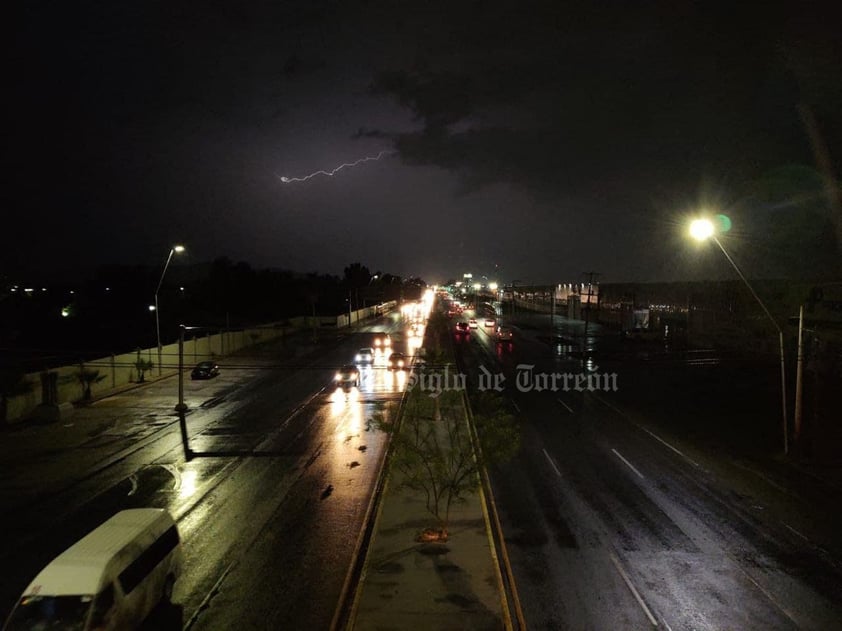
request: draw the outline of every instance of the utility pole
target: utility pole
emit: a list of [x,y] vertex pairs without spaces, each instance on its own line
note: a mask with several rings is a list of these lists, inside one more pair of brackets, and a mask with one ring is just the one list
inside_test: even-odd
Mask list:
[[516,283],[523,282],[517,279],[516,279],[512,281],[512,316],[514,319],[516,308]]
[[599,276],[600,274],[596,272],[591,271],[582,273],[588,276],[588,288],[587,299],[585,307],[585,322],[583,338],[583,360],[584,358],[584,354],[587,349],[587,338],[589,325],[590,305],[592,295],[594,278],[595,276]]
[[803,348],[803,336],[804,308],[801,304],[799,312],[798,341],[797,352],[796,382],[795,403],[794,430],[793,440],[797,447],[801,437],[802,425],[803,374],[804,355]]
[[554,329],[554,322],[556,307],[556,288],[554,284],[551,288],[551,316],[550,321],[551,329]]

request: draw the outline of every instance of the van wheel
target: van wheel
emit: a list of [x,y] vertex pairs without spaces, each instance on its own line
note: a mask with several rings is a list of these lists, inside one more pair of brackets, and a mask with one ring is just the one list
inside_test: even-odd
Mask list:
[[169,574],[166,579],[164,585],[162,597],[164,601],[168,603],[171,602],[174,588],[175,579],[173,575]]

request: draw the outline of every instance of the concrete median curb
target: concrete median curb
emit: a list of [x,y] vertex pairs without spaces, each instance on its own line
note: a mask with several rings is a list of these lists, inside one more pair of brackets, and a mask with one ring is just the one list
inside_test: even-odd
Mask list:
[[[482,481],[478,480],[477,492],[465,498],[465,502],[452,509],[450,536],[446,543],[425,543],[416,541],[417,533],[432,522],[420,492],[400,488],[397,471],[384,470],[381,495],[372,519],[371,536],[364,552],[365,556],[345,624],[335,628],[366,630],[386,628],[426,628],[513,629],[511,614],[508,604],[494,535],[495,523],[490,517]],[[467,408],[463,406],[462,422],[471,427]]]

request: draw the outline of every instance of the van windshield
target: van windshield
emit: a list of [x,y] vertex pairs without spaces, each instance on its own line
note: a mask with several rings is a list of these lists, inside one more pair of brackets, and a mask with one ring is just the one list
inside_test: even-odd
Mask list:
[[94,597],[86,595],[80,596],[28,596],[23,598],[13,612],[6,627],[10,631],[51,631],[55,630],[66,631],[83,630]]

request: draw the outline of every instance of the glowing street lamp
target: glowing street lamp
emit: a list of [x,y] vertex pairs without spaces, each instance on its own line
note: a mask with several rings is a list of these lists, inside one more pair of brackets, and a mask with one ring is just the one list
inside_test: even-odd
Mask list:
[[707,218],[700,218],[690,222],[689,231],[691,237],[698,241],[705,241],[709,239],[714,241],[750,291],[778,332],[779,336],[781,379],[781,389],[783,436],[784,454],[788,454],[788,429],[786,395],[785,355],[784,350],[784,339],[782,330],[766,306],[762,301],[738,266],[725,249],[717,237],[715,224]]
[[156,320],[157,346],[158,364],[158,375],[161,376],[161,363],[162,349],[160,331],[159,311],[158,294],[163,282],[163,280],[173,255],[177,253],[179,254],[185,251],[184,245],[175,245],[170,250],[163,269],[158,285],[156,289],[154,298],[155,300],[154,309]]

